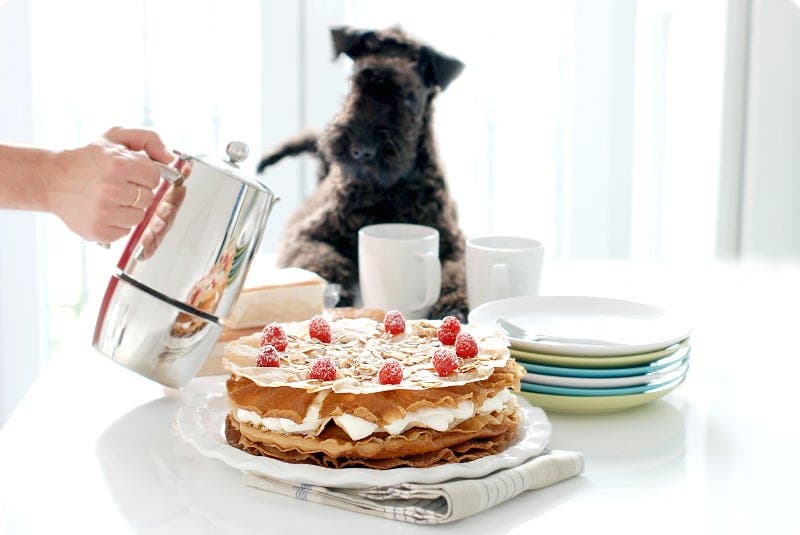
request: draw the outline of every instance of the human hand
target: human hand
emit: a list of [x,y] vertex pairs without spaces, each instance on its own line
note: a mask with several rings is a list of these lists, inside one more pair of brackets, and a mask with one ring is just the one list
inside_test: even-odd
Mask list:
[[47,209],[61,218],[69,228],[87,240],[106,243],[116,240],[124,236],[144,218],[144,211],[150,204],[153,198],[153,189],[159,184],[160,174],[153,160],[169,164],[174,158],[157,134],[146,129],[127,129],[116,127],[106,132],[101,139],[84,147],[60,153],[56,160],[56,167],[46,184]]
[[151,219],[142,234],[140,243],[142,247],[137,260],[145,260],[151,257],[160,245],[173,223],[186,195],[186,187],[183,182],[190,177],[192,166],[190,161],[183,159],[177,159],[175,166],[183,178],[169,185],[158,202]]

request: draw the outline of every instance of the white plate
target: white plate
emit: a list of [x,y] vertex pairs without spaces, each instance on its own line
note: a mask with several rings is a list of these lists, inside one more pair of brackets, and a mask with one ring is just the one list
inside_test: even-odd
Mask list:
[[478,478],[498,470],[515,466],[543,452],[551,439],[551,426],[543,410],[524,402],[520,402],[523,418],[518,439],[503,452],[464,463],[447,464],[426,468],[397,468],[386,470],[359,468],[335,469],[303,464],[293,464],[266,457],[252,455],[229,445],[223,434],[224,419],[228,411],[224,393],[214,393],[205,395],[190,396],[185,405],[178,410],[176,421],[177,432],[202,454],[220,460],[234,468],[294,483],[317,485],[334,488],[363,488],[391,486],[409,482],[420,483],[436,483],[456,478]]
[[659,350],[688,338],[692,329],[681,319],[660,308],[645,304],[608,298],[572,296],[522,296],[489,302],[474,309],[469,315],[469,323],[493,324],[497,318],[502,318],[528,331],[551,336],[603,340],[611,345],[591,345],[529,341],[524,339],[509,337],[512,347],[527,351],[566,356],[625,356]]
[[687,358],[664,369],[647,374],[623,377],[594,378],[580,377],[568,377],[549,375],[528,372],[522,377],[524,382],[546,385],[582,388],[606,388],[653,384],[653,385],[669,381],[682,375],[688,369],[688,356]]

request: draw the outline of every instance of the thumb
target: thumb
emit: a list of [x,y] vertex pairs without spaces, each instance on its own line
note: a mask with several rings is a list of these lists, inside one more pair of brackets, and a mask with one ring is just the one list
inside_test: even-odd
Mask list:
[[137,151],[143,151],[152,159],[164,163],[169,163],[175,158],[166,148],[160,137],[153,131],[146,129],[129,129],[118,127],[113,127],[104,134],[104,137],[110,141],[123,145],[132,150]]

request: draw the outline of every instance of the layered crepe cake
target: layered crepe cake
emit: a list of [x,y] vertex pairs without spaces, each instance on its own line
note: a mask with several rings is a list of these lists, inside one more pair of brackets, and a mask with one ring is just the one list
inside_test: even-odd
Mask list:
[[[265,456],[292,463],[305,463],[334,468],[361,467],[388,469],[396,467],[421,467],[468,461],[505,450],[514,440],[522,417],[513,390],[519,390],[523,369],[511,359],[503,332],[486,325],[461,325],[478,347],[466,358],[456,358],[453,369],[441,366],[443,353],[455,353],[454,346],[443,344],[437,333],[441,322],[424,320],[405,320],[404,332],[392,335],[382,322],[361,318],[330,321],[330,341],[324,342],[310,335],[310,321],[282,324],[286,346],[268,367],[259,358],[262,346],[262,332],[231,341],[225,348],[225,367],[231,374],[227,382],[229,410],[224,431],[229,444],[252,454]],[[318,364],[326,360],[328,375],[320,380]]]

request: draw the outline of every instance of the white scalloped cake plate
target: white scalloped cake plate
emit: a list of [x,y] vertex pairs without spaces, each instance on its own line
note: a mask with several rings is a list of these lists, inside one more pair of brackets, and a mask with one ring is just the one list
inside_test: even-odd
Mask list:
[[224,436],[224,421],[228,411],[225,395],[220,393],[191,396],[177,412],[176,427],[180,436],[188,442],[203,455],[218,459],[233,468],[293,483],[316,485],[334,488],[363,488],[392,486],[404,483],[437,483],[457,478],[479,478],[498,470],[516,466],[543,452],[549,443],[552,427],[543,410],[532,406],[523,399],[519,399],[522,413],[522,420],[518,437],[505,451],[468,462],[448,464],[425,468],[404,467],[385,470],[362,468],[335,469],[303,464],[293,464],[266,457],[252,455],[229,445]]

